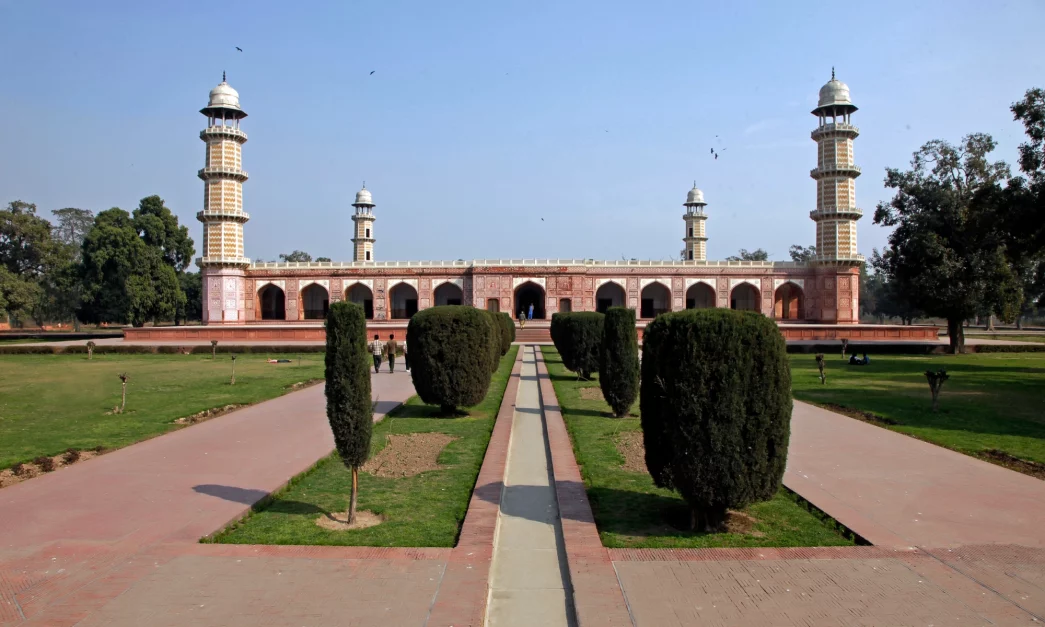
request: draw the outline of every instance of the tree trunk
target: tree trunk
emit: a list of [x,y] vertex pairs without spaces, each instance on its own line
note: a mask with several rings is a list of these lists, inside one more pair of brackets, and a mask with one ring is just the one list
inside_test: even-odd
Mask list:
[[984,330],[990,331],[995,331],[994,318],[993,313],[987,316],[986,325],[986,329]]
[[1016,323],[1016,329],[1018,330],[1022,330],[1023,315],[1021,314],[1017,316]]
[[232,366],[232,373],[230,385],[234,385],[235,383],[235,361],[233,361]]
[[932,406],[931,408],[933,413],[937,413],[938,403],[938,398],[940,389],[938,388],[931,388],[932,396]]
[[350,525],[354,523],[357,503],[358,481],[358,467],[352,467],[352,483],[349,508],[348,511],[348,524]]
[[951,350],[953,354],[965,353],[964,330],[961,319],[948,319],[948,337]]

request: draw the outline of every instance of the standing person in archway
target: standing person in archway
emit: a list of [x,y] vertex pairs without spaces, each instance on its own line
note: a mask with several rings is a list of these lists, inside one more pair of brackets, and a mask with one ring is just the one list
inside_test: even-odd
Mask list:
[[530,303],[528,310],[527,320],[532,320],[533,317],[534,305],[533,303]]

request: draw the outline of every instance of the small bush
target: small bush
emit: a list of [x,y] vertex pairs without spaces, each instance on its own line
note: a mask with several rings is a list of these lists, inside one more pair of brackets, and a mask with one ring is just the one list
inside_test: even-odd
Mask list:
[[69,448],[62,456],[64,463],[71,464],[77,462],[81,457],[80,451],[74,448]]
[[611,307],[605,314],[599,364],[600,386],[604,397],[616,417],[627,416],[638,395],[639,387],[639,365],[635,310],[624,307]]
[[32,461],[42,472],[51,472],[55,470],[56,466],[54,461],[51,457],[39,456]]
[[499,352],[502,357],[509,351],[514,338],[514,324],[508,314],[489,312],[494,321],[499,331]]
[[13,475],[21,477],[28,473],[28,468],[22,463],[18,463],[11,467]]
[[427,308],[414,315],[408,325],[407,338],[411,359],[411,376],[416,392],[425,404],[438,405],[447,413],[481,402],[485,396],[491,380],[493,370],[490,365],[492,335],[489,330],[489,319],[483,311],[469,306],[450,305]]
[[790,372],[784,340],[772,320],[756,313],[717,309],[685,311],[662,315],[648,325],[644,334],[640,406],[647,466],[657,486],[675,490],[687,501],[693,512],[692,526],[709,530],[721,530],[728,509],[738,509],[757,501],[770,499],[778,491],[786,463],[792,405]]
[[0,345],[0,355],[8,355],[29,354],[33,355],[50,354],[54,354],[61,351],[61,347],[55,347],[43,345],[42,346],[30,345],[16,345]]
[[585,379],[589,379],[593,373],[598,371],[602,340],[604,315],[596,312],[575,312],[571,313],[554,313],[552,322],[553,340],[566,367]]
[[501,332],[499,316],[493,312],[486,310],[482,310],[488,322],[488,329],[490,336],[489,359],[489,363],[492,373],[498,369],[501,352]]

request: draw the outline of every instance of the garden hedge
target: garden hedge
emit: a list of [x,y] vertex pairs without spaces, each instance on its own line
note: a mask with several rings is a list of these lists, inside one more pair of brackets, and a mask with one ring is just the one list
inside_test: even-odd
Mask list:
[[570,313],[557,313],[553,315],[551,328],[553,340],[566,368],[576,373],[582,378],[589,379],[593,373],[598,371],[602,340],[604,315],[597,312],[574,312]]
[[720,531],[728,509],[738,509],[757,501],[770,499],[778,491],[785,468],[792,408],[791,379],[785,343],[772,319],[757,313],[719,309],[682,311],[659,316],[646,327],[643,348],[640,408],[647,466],[657,486],[677,491],[691,507],[693,527]]
[[509,336],[509,347],[516,339],[516,329],[515,322],[510,314],[501,311],[500,315],[502,320],[502,325],[508,330]]
[[331,303],[326,321],[325,378],[326,412],[334,436],[336,448],[345,466],[351,469],[360,467],[369,457],[373,420],[373,407],[371,397],[370,359],[366,336],[366,321],[364,311],[360,305],[346,301]]
[[603,396],[613,411],[614,416],[621,417],[627,416],[638,395],[639,389],[639,359],[635,310],[624,307],[610,307],[604,316],[599,366],[599,381]]
[[486,310],[481,310],[486,317],[488,324],[488,331],[490,335],[490,358],[489,363],[492,373],[498,369],[501,352],[501,348],[502,334],[499,317],[496,313]]
[[407,342],[410,348],[411,374],[416,392],[424,403],[441,406],[446,413],[452,413],[456,408],[474,405],[482,401],[485,396],[491,380],[493,369],[490,364],[492,335],[489,329],[489,318],[482,310],[469,306],[450,305],[427,308],[414,315],[410,320],[407,332]]

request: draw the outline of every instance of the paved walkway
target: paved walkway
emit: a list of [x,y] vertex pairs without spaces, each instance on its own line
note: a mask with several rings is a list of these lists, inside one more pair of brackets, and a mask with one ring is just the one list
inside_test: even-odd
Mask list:
[[791,423],[792,435],[784,484],[877,546],[897,547],[951,547],[971,544],[1008,543],[1045,549],[1045,482],[917,439],[796,401]]
[[[372,602],[424,615],[430,603],[412,602],[418,580],[434,594],[440,563],[446,552],[421,556],[425,559],[379,561],[365,565],[315,561],[288,553],[286,558],[263,557],[266,548],[238,547],[238,558],[220,558],[226,547],[196,544],[199,538],[215,531],[333,449],[322,386],[315,386],[110,453],[86,463],[0,489],[0,624],[73,625],[90,616],[89,624],[136,625],[188,625],[277,624],[274,617],[312,614],[338,622],[354,615],[344,611],[309,609],[309,598],[330,599],[354,592],[374,592],[374,578],[398,579],[400,584]],[[374,375],[374,395],[380,417],[414,393],[408,373]],[[245,615],[242,611],[253,603],[280,608],[274,615]],[[269,587],[264,581],[295,582],[292,587]],[[363,604],[354,606],[364,616],[373,609]]]
[[504,486],[501,495],[490,582],[490,598],[487,623],[492,627],[502,627],[540,625],[550,627],[573,625],[572,611],[565,554],[561,536],[561,525],[546,439],[533,346],[524,346],[523,364],[513,420]]

